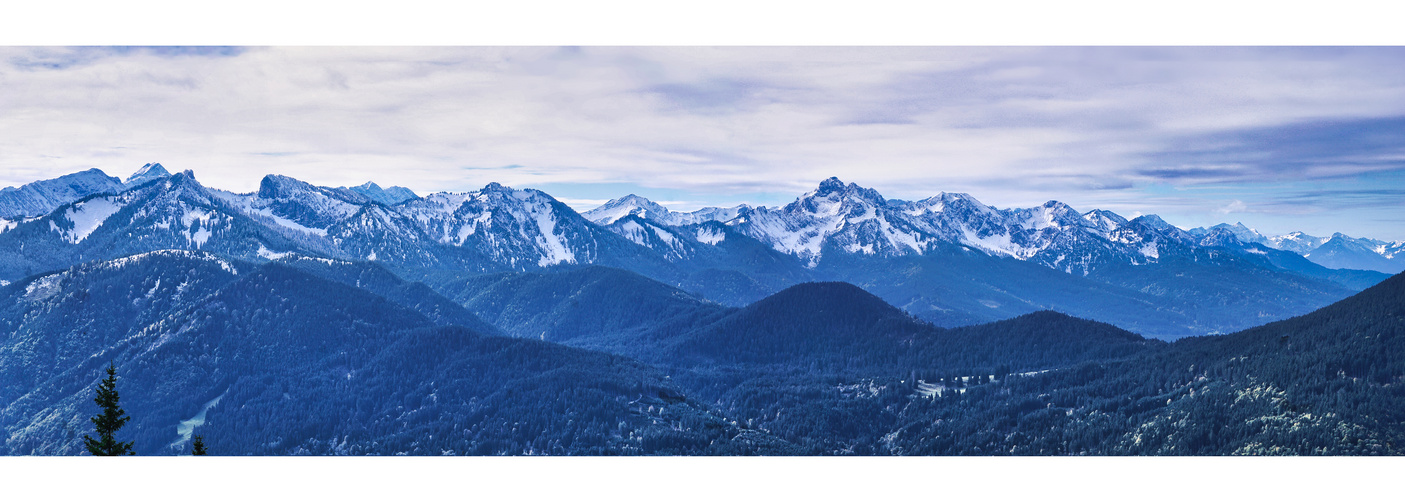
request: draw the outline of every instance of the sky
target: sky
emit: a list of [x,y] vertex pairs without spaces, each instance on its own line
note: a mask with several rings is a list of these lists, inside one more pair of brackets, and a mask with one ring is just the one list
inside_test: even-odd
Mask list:
[[1027,207],[1058,199],[1080,210],[1109,209],[1129,217],[1152,213],[1184,228],[1240,222],[1270,235],[1298,231],[1405,241],[1405,47],[191,47],[0,47],[0,186],[12,186],[95,167],[124,178],[149,161],[174,171],[190,169],[204,185],[240,192],[254,191],[263,175],[277,173],[325,186],[400,185],[421,193],[476,190],[490,182],[545,191],[581,211],[632,192],[679,210],[736,204],[783,206],[830,176],[876,189],[887,198],[922,199],[943,192],[964,192],[999,208]]

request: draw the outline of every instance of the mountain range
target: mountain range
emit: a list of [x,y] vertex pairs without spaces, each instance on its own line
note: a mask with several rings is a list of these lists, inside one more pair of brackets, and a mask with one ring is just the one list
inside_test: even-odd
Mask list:
[[205,251],[253,262],[302,257],[379,262],[403,279],[422,282],[445,294],[458,283],[495,273],[547,273],[589,264],[622,269],[725,306],[743,306],[795,284],[817,280],[854,283],[922,319],[945,327],[999,320],[1048,309],[1108,322],[1142,334],[1166,339],[1236,330],[1314,310],[1386,278],[1383,272],[1327,268],[1312,259],[1373,259],[1395,262],[1390,243],[1373,246],[1339,236],[1299,254],[1240,225],[1184,231],[1150,214],[1129,220],[1105,209],[1080,212],[1055,200],[1029,209],[995,209],[966,194],[943,193],[917,202],[886,199],[876,191],[830,178],[783,208],[740,206],[678,213],[636,195],[623,197],[581,214],[537,189],[513,189],[492,182],[477,192],[417,195],[405,188],[367,185],[328,189],[280,175],[267,175],[254,193],[233,193],[202,186],[190,170],[173,174],[153,162],[123,182],[94,170],[6,190],[0,201],[11,217],[0,222],[0,283],[96,260],[166,249]]
[[738,207],[679,213],[632,195],[580,214],[541,191],[490,184],[477,192],[418,195],[403,188],[315,186],[286,176],[267,175],[252,194],[205,188],[193,175],[149,164],[123,182],[93,170],[4,191],[0,204],[13,211],[0,231],[0,422],[2,454],[79,455],[100,373],[115,364],[129,425],[121,433],[143,455],[184,454],[197,434],[216,454],[621,455],[1400,454],[1405,422],[1405,275],[1327,267],[1312,259],[1340,248],[1363,248],[1391,263],[1393,256],[1341,235],[1318,242],[1301,234],[1274,240],[1239,225],[1181,230],[1152,215],[1128,219],[1104,210],[1081,212],[1055,201],[1030,209],[996,209],[963,194],[942,194],[916,202],[886,199],[876,191],[830,178],[785,207]]

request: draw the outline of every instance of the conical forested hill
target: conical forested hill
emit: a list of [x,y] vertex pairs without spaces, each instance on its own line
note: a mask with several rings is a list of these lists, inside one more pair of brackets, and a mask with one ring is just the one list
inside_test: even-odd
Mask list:
[[696,360],[701,363],[787,364],[793,366],[821,363],[827,366],[869,365],[892,361],[902,345],[928,341],[939,330],[918,320],[854,285],[839,282],[798,284],[739,310],[712,324],[690,333],[674,351],[680,358]]

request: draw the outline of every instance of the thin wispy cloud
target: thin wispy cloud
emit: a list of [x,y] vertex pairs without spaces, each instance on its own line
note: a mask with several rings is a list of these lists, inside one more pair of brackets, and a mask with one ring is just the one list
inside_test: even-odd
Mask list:
[[[490,182],[548,189],[554,195],[577,200],[607,199],[630,192],[689,202],[676,207],[784,202],[831,175],[878,189],[890,198],[917,199],[945,191],[967,192],[998,206],[1028,206],[1055,198],[1085,210],[1099,207],[1160,214],[1183,226],[1253,215],[1268,230],[1340,230],[1378,237],[1405,238],[1404,226],[1367,200],[1357,214],[1351,206],[1330,208],[1339,220],[1275,220],[1265,213],[1293,189],[1306,196],[1323,189],[1358,190],[1363,175],[1394,181],[1405,168],[1405,48],[553,48],[98,48],[0,48],[0,166],[0,184],[13,185],[93,167],[121,176],[149,160],[196,172],[202,183],[249,192],[266,173],[281,173],[324,185],[404,185],[420,192],[476,189]],[[1221,211],[1236,199],[1253,211]],[[1277,182],[1273,200],[1260,188]]]

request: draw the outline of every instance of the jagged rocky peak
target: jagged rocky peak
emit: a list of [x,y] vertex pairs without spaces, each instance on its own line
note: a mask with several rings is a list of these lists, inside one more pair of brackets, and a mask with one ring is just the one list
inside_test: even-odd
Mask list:
[[1051,200],[1031,210],[1026,223],[1033,229],[1042,229],[1051,227],[1058,228],[1077,226],[1082,226],[1082,216],[1079,212],[1068,205],[1055,200]]
[[555,198],[544,192],[536,189],[526,188],[519,189],[503,185],[497,182],[490,182],[472,196],[470,198],[481,202],[496,203],[504,203],[514,205],[528,205],[550,207]]
[[489,182],[486,186],[479,191],[483,193],[502,192],[510,193],[514,191],[514,189],[503,185],[497,182]]
[[124,186],[131,187],[151,180],[169,177],[171,174],[159,163],[147,163],[126,179],[123,183]]
[[845,184],[836,177],[830,177],[820,183],[817,189],[809,192],[784,207],[783,212],[791,214],[809,214],[814,217],[827,218],[840,215],[862,217],[866,215],[871,216],[869,206],[883,207],[888,204],[877,191],[864,188],[853,183]]
[[862,187],[854,183],[845,183],[836,177],[831,177],[822,181],[816,189],[802,198],[832,198],[836,195],[853,196],[882,205],[886,204],[885,200],[876,190]]
[[203,188],[196,179],[194,172],[188,169],[175,174],[170,175],[168,178],[172,183],[173,186],[181,186],[189,184],[192,184]]
[[845,183],[836,177],[833,176],[822,181],[819,185],[817,190],[817,194],[828,194],[829,192],[840,191],[846,187]]
[[157,184],[156,189],[165,192],[164,196],[173,196],[177,197],[188,196],[193,200],[198,200],[203,203],[211,201],[211,194],[195,177],[193,171],[185,170],[165,177],[165,182]]
[[313,189],[312,185],[302,181],[286,176],[275,174],[268,174],[261,180],[259,190],[257,194],[259,198],[272,199],[286,198],[303,191]]

